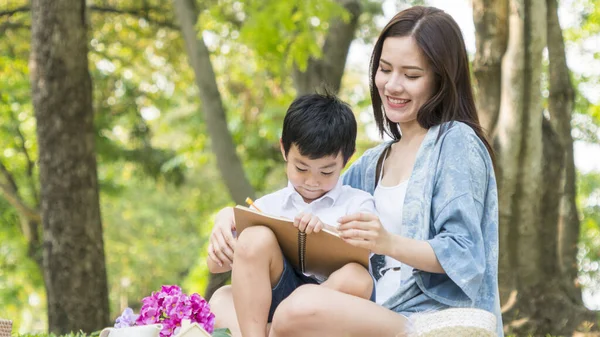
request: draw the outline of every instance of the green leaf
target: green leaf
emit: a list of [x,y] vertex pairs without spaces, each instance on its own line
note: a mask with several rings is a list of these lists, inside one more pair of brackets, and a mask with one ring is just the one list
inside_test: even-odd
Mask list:
[[229,329],[225,328],[218,328],[220,329],[215,329],[212,334],[213,337],[230,337],[231,335],[231,333]]

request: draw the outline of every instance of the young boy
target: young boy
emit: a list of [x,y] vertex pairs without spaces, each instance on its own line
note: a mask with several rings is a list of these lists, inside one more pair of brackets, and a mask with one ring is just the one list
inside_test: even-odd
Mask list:
[[[254,204],[265,213],[294,219],[294,225],[308,234],[320,231],[325,223],[337,227],[337,220],[342,216],[359,212],[375,213],[374,198],[364,191],[341,185],[339,178],[342,170],[354,152],[357,128],[353,113],[348,105],[331,95],[309,94],[298,98],[291,104],[285,116],[280,144],[282,154],[286,163],[288,182],[287,187],[258,199]],[[232,286],[233,300],[241,333],[244,337],[267,336],[267,323],[271,321],[277,305],[300,286],[306,284],[319,284],[346,293],[374,300],[374,282],[367,269],[356,263],[350,263],[333,273],[324,281],[304,274],[294,268],[283,256],[273,232],[265,226],[248,227],[237,239],[232,259],[227,258],[234,246],[226,243],[223,236],[212,234],[208,262],[209,269],[213,274],[232,270]],[[216,221],[215,228],[222,222],[228,231],[235,226],[230,210],[223,210],[229,214],[226,221]],[[233,268],[227,263],[233,261]],[[226,326],[234,331],[236,327]],[[219,310],[217,305],[212,310]]]

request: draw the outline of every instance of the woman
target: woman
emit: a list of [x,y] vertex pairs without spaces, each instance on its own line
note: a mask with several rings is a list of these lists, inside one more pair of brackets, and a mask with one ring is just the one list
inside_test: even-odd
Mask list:
[[369,214],[355,214],[339,219],[341,237],[351,244],[370,249],[372,253],[372,271],[377,281],[377,304],[317,286],[302,286],[280,304],[274,315],[270,336],[398,336],[409,332],[408,318],[415,313],[433,312],[452,307],[474,307],[494,313],[497,319],[497,333],[502,336],[497,277],[498,263],[498,220],[497,193],[491,149],[480,127],[475,107],[465,46],[459,27],[451,17],[439,9],[428,7],[413,7],[397,14],[382,31],[372,54],[370,75],[371,95],[376,123],[380,131],[392,137],[393,141],[368,150],[345,172],[344,183],[374,194],[379,217]]

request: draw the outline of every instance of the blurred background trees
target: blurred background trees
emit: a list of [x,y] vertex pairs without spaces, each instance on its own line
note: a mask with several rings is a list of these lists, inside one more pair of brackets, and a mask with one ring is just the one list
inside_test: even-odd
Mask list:
[[[286,184],[277,143],[286,106],[297,94],[309,92],[323,81],[352,105],[360,122],[359,153],[377,141],[370,115],[367,75],[370,48],[379,29],[399,9],[415,4],[472,8],[473,16],[455,17],[462,27],[465,19],[475,23],[476,48],[471,51],[480,113],[499,153],[502,207],[501,228],[501,288],[507,328],[515,332],[568,334],[590,313],[583,310],[582,289],[588,306],[600,306],[600,174],[582,165],[576,172],[578,149],[590,160],[600,157],[599,141],[600,107],[597,97],[600,74],[599,61],[600,5],[594,0],[538,1],[535,6],[527,1],[453,1],[451,5],[438,1],[393,2],[372,0],[238,1],[91,0],[86,3],[84,19],[86,24],[96,157],[110,310],[104,314],[112,320],[125,306],[138,307],[140,299],[164,284],[181,284],[186,291],[209,294],[228,277],[209,277],[204,264],[206,241],[215,211],[226,205],[241,203],[246,196],[261,195]],[[57,159],[36,134],[36,114],[38,127],[56,128],[56,122],[39,118],[40,110],[51,106],[35,102],[34,69],[29,62],[36,49],[35,34],[36,24],[29,1],[1,0],[0,5],[0,295],[0,316],[14,319],[21,332],[50,330],[59,331],[67,326],[49,323],[45,314],[50,295],[42,275],[65,272],[44,268],[42,219],[44,155]],[[64,211],[65,216],[89,210],[87,206]],[[64,110],[47,111],[49,118],[57,118]],[[55,10],[72,12],[75,7],[65,6]],[[53,231],[69,226],[62,220]],[[69,57],[84,58],[75,51]],[[80,226],[90,226],[87,222],[75,221]],[[583,61],[588,67],[572,66]]]

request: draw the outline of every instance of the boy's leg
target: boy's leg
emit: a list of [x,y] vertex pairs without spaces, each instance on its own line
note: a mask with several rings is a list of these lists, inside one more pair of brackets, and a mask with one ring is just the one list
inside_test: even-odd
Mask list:
[[361,265],[357,263],[349,263],[344,266],[333,273],[330,276],[322,285],[331,289],[366,299],[370,299],[374,300],[373,296],[374,282],[369,272]]
[[283,271],[283,256],[274,234],[269,228],[261,226],[248,227],[239,237],[234,254],[234,262],[232,270],[232,291],[235,309],[241,333],[245,337],[264,337],[268,334],[266,328],[272,297],[272,287],[277,284]]
[[240,337],[242,336],[240,331],[234,306],[231,286],[227,285],[220,288],[213,294],[209,302],[211,310],[215,315],[215,328],[226,328],[230,330],[232,337]]

